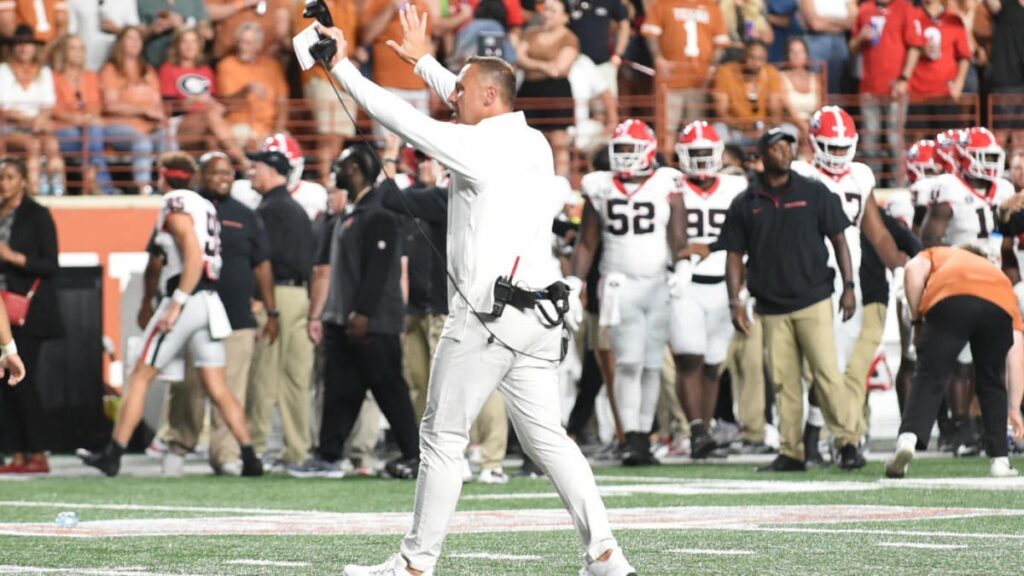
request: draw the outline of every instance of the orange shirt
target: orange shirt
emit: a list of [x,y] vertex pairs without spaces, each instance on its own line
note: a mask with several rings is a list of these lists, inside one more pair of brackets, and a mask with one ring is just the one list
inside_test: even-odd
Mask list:
[[[283,10],[291,13],[291,2],[287,0],[268,0],[266,12],[261,16],[257,15],[254,8],[248,8],[235,13],[227,18],[215,23],[215,33],[213,43],[213,59],[221,59],[233,51],[237,43],[235,34],[238,28],[243,24],[249,22],[255,22],[260,24],[264,32],[264,52],[275,41],[279,40],[276,35],[277,21],[277,11]],[[216,5],[235,4],[237,0],[206,0],[207,6]]]
[[[414,68],[401,59],[385,42],[390,39],[401,43],[402,33],[398,12],[396,10],[386,29],[373,41],[373,80],[382,87],[414,90],[426,88],[426,83],[414,72]],[[393,0],[368,0],[363,8],[361,25],[364,26],[377,15],[386,10]],[[419,11],[427,10],[430,14],[428,21],[428,35],[436,15],[429,2],[422,0],[414,0],[409,3],[416,6]]]
[[[351,56],[353,49],[358,45],[359,19],[357,9],[352,0],[326,0],[336,26],[342,30],[348,43],[348,52],[345,56]],[[305,2],[300,1],[295,4],[292,16],[292,36],[296,35],[315,21],[305,18],[303,14],[305,6]],[[318,77],[328,81],[327,75],[319,64],[310,69],[302,72],[302,83],[306,84],[311,78]]]
[[729,43],[729,38],[721,10],[715,0],[653,0],[641,29],[642,34],[658,39],[662,57],[677,64],[667,85],[671,88],[692,88],[702,86],[708,78],[717,47]]
[[743,63],[733,62],[719,67],[716,73],[713,92],[728,94],[729,104],[729,122],[738,126],[766,119],[769,113],[769,102],[770,98],[781,94],[782,89],[780,72],[773,66],[769,65],[762,67],[749,85],[743,73]]
[[278,99],[288,98],[288,86],[279,62],[267,56],[261,56],[251,63],[242,62],[237,56],[230,56],[220,61],[217,70],[217,93],[224,98],[230,98],[252,82],[259,82],[268,89],[266,94],[262,96],[250,91],[241,103],[226,102],[228,108],[227,121],[233,124],[250,124],[258,134],[269,134],[274,130],[278,112]]
[[1012,317],[1015,330],[1020,331],[1024,328],[1017,300],[1010,282],[1001,269],[991,263],[987,259],[962,249],[947,247],[934,247],[920,253],[931,260],[932,268],[918,309],[922,317],[942,300],[956,296],[972,296],[986,300],[1000,307]]
[[[147,106],[151,106],[155,109],[160,109],[162,105],[160,94],[158,75],[152,67],[148,66],[145,74],[142,79],[131,80],[120,73],[112,64],[108,63],[100,70],[99,81],[103,91],[114,90],[118,92],[117,101]],[[107,113],[105,120],[107,124],[120,124],[127,125],[145,134],[150,133],[156,126],[155,122],[137,115],[122,116]]]
[[[86,112],[99,114],[102,110],[102,100],[99,87],[99,76],[91,70],[85,70],[80,76],[78,84],[73,84],[69,78],[63,73],[54,73],[54,81],[56,96],[56,109],[64,111]],[[61,129],[71,127],[66,123],[55,121],[55,129]]]
[[15,12],[17,24],[26,24],[32,27],[36,38],[48,43],[57,37],[58,26],[63,26],[66,32],[68,21],[68,6],[66,0],[47,0],[39,2],[35,0],[0,0],[0,13],[7,12]]

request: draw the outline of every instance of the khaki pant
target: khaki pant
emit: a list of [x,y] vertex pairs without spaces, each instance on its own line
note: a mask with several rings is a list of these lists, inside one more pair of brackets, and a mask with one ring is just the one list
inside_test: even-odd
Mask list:
[[[167,442],[190,452],[196,446],[203,428],[206,413],[207,399],[197,368],[189,361],[184,382],[174,383],[169,388]],[[226,356],[226,383],[229,390],[243,406],[246,401],[246,393],[257,333],[256,329],[242,329],[233,331],[224,341]],[[220,471],[224,464],[240,461],[240,446],[219,412],[212,409],[210,416],[211,421],[209,462],[215,471]]]
[[678,433],[689,438],[689,418],[685,415],[678,398],[676,384],[676,370],[674,358],[670,348],[666,346],[664,363],[661,378],[661,386],[657,414],[659,426],[659,436],[663,439],[669,438],[673,433]]
[[402,346],[403,375],[410,389],[410,394],[415,410],[417,422],[421,421],[426,405],[427,391],[432,354],[437,342],[430,339],[431,315],[407,315]]
[[857,404],[858,393],[847,385],[839,370],[835,340],[833,303],[830,297],[819,302],[788,314],[762,316],[769,364],[778,399],[780,418],[781,454],[799,460],[804,460],[804,450],[802,438],[804,422],[802,372],[802,360],[806,358],[814,380],[819,386],[819,401],[826,423],[833,432],[838,446],[858,442],[856,430],[862,405]]
[[[256,345],[249,385],[246,408],[255,450],[260,454],[265,451],[274,405],[279,406],[286,450],[281,457],[286,464],[298,464],[307,459],[310,446],[310,387],[314,356],[312,342],[308,339],[307,329],[309,302],[307,290],[301,287],[275,286],[275,298],[279,314],[280,333],[273,345],[259,340]],[[261,328],[266,322],[265,312],[256,316]]]
[[856,429],[858,437],[862,437],[867,434],[869,426],[866,407],[867,399],[867,379],[873,362],[878,350],[884,331],[887,309],[886,305],[881,303],[873,303],[864,307],[862,327],[854,346],[853,351],[848,361],[844,376],[846,387],[857,392],[856,406],[862,407],[858,412],[860,417]]
[[726,365],[730,373],[733,395],[741,430],[741,438],[748,443],[755,444],[764,442],[766,422],[765,417],[765,406],[766,402],[764,368],[764,334],[762,322],[757,318],[752,318],[748,336],[736,331],[730,344]]

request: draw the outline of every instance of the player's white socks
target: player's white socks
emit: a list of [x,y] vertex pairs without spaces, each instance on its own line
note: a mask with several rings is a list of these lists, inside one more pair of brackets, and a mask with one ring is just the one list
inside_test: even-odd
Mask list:
[[641,418],[642,407],[641,376],[642,369],[640,365],[617,363],[614,384],[615,397],[621,423],[624,432],[634,432],[643,430]]
[[640,426],[639,430],[646,433],[651,431],[656,414],[660,395],[661,373],[661,368],[644,368],[642,372],[640,387],[641,399],[639,421]]
[[809,407],[807,420],[807,424],[820,428],[824,426],[825,422],[821,408],[813,405]]

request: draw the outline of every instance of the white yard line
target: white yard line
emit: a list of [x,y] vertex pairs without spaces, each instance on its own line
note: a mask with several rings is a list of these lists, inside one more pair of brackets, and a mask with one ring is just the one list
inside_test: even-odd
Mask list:
[[313,515],[333,515],[337,513],[302,510],[295,510],[264,508],[214,507],[166,505],[103,504],[15,500],[0,501],[0,508],[7,506],[16,507],[43,508],[59,508],[68,510],[85,509],[133,511],[209,513],[238,514],[284,515],[308,514]]
[[224,564],[233,565],[257,566],[276,567],[305,567],[310,566],[310,563],[306,562],[275,561],[267,560],[256,560],[241,559],[237,560],[232,560],[224,562]]
[[753,555],[757,552],[749,550],[730,550],[708,549],[672,549],[668,552],[682,554],[705,555],[740,556]]
[[967,545],[961,544],[936,544],[926,543],[904,542],[878,542],[875,546],[897,548],[923,549],[930,550],[950,550],[963,549],[967,548]]
[[542,560],[542,556],[530,555],[496,554],[492,553],[456,553],[447,554],[451,558],[474,559],[490,560],[501,561],[537,561]]
[[149,572],[142,570],[110,568],[82,568],[78,567],[60,568],[50,568],[10,565],[0,565],[0,574],[63,574],[93,576],[188,576],[181,573],[171,573]]
[[[951,532],[900,530],[872,529],[862,529],[852,528],[846,529],[783,527],[760,526],[756,527],[730,526],[732,527],[711,528],[725,530],[762,532],[801,533],[826,534],[845,534],[913,537],[958,538],[1002,540],[1024,540],[1024,534]],[[927,518],[930,520],[943,518]],[[992,514],[997,515],[1009,515],[1007,514]]]

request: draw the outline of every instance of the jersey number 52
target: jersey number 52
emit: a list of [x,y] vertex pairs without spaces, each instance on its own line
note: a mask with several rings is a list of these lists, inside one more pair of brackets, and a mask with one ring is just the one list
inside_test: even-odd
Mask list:
[[635,235],[652,233],[655,228],[654,224],[655,210],[654,204],[649,202],[638,202],[632,205],[626,200],[615,199],[607,201],[607,223],[606,228],[612,235],[624,235],[631,232]]

